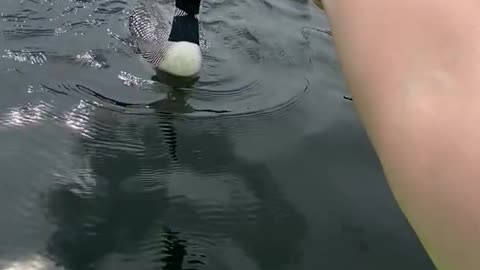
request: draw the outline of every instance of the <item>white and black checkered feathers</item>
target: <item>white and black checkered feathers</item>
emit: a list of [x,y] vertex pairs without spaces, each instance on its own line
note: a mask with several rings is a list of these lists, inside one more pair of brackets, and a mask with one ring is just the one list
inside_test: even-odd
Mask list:
[[143,0],[139,6],[133,10],[129,17],[128,23],[128,27],[137,47],[144,58],[153,65],[157,66],[163,60],[168,49],[173,43],[168,39],[172,28],[172,20],[174,16],[183,16],[188,14],[184,11],[175,7],[175,0]]

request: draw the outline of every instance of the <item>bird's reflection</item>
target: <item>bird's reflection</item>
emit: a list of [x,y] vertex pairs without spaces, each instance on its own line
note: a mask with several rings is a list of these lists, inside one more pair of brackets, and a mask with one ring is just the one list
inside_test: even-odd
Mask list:
[[[259,269],[283,269],[288,265],[295,264],[300,258],[300,244],[306,232],[306,226],[302,216],[291,206],[278,189],[270,172],[265,165],[241,159],[234,154],[232,141],[228,133],[228,121],[208,119],[184,122],[175,116],[194,110],[188,103],[189,91],[183,91],[177,86],[165,98],[151,105],[157,113],[139,116],[104,110],[97,110],[90,120],[94,135],[90,137],[79,137],[74,154],[83,161],[75,178],[59,182],[49,195],[48,215],[57,228],[48,242],[47,252],[52,259],[67,269],[74,270],[100,269],[107,261],[119,260],[123,263],[137,263],[136,269],[229,269],[228,264],[235,265],[235,258],[242,256],[254,261]],[[217,251],[232,245],[243,253],[232,257]],[[94,123],[100,122],[104,128],[98,128]]]

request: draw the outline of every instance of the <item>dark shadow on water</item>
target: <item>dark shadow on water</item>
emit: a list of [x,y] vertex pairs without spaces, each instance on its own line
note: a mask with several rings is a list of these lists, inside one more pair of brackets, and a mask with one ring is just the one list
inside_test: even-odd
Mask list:
[[[86,163],[76,178],[58,182],[48,195],[48,215],[57,228],[48,242],[47,253],[57,263],[70,270],[96,269],[114,255],[120,266],[134,264],[136,269],[229,269],[228,264],[236,265],[236,261],[223,253],[223,247],[233,247],[237,256],[250,258],[259,269],[284,269],[301,261],[301,244],[307,232],[307,227],[304,219],[285,198],[265,165],[241,159],[234,153],[233,144],[221,120],[199,120],[188,122],[177,119],[176,115],[191,111],[188,101],[188,92],[175,89],[165,99],[153,104],[161,113],[141,116],[130,115],[99,109],[90,119],[90,123],[101,123],[103,129],[91,124],[91,129],[95,129],[91,138],[80,137],[74,153]],[[210,200],[198,198],[199,194],[224,199]]]
[[199,81],[199,76],[195,76],[184,78],[186,77],[181,77],[170,74],[157,70],[155,75],[151,78],[152,81],[156,81],[169,86],[174,89],[189,88],[193,87],[195,83]]

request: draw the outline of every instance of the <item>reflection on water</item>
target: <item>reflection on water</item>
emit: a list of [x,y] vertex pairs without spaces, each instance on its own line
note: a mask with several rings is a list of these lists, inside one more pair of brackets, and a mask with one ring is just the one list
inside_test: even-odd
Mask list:
[[0,260],[0,265],[2,268],[2,270],[51,270],[57,268],[50,261],[43,257],[39,255],[33,255],[23,258],[21,260],[4,264],[2,264]]
[[[68,179],[58,179],[56,187],[49,193],[49,216],[58,228],[48,242],[48,251],[56,261],[70,269],[96,269],[109,255],[118,254],[125,261],[135,258],[151,265],[148,269],[198,269],[226,269],[221,267],[226,259],[217,249],[224,245],[235,247],[245,256],[258,264],[259,269],[281,269],[300,260],[299,243],[305,235],[306,226],[304,220],[283,197],[266,166],[237,158],[227,133],[216,127],[217,123],[207,120],[186,123],[163,115],[131,116],[99,111],[109,116],[102,116],[102,123],[114,128],[98,130],[90,137],[81,137],[74,152],[85,160],[84,167],[78,168],[79,175],[73,177],[77,182],[73,182]],[[175,101],[184,100],[182,92],[171,92],[170,98],[161,104],[184,109]],[[98,121],[94,112],[89,121]],[[274,258],[264,255],[272,253],[277,254]]]

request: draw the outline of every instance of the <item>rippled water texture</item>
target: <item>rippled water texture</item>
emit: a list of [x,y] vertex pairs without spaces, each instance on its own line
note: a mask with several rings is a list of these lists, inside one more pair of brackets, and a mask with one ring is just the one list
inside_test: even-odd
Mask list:
[[325,18],[311,2],[296,0],[203,0],[201,18],[206,48],[204,65],[198,81],[188,83],[157,75],[141,61],[129,43],[125,19],[138,2],[132,0],[1,0],[0,5],[0,95],[0,270],[179,269],[240,270],[323,269],[433,269],[423,250],[395,204],[386,186],[376,158],[355,116],[337,65]]

